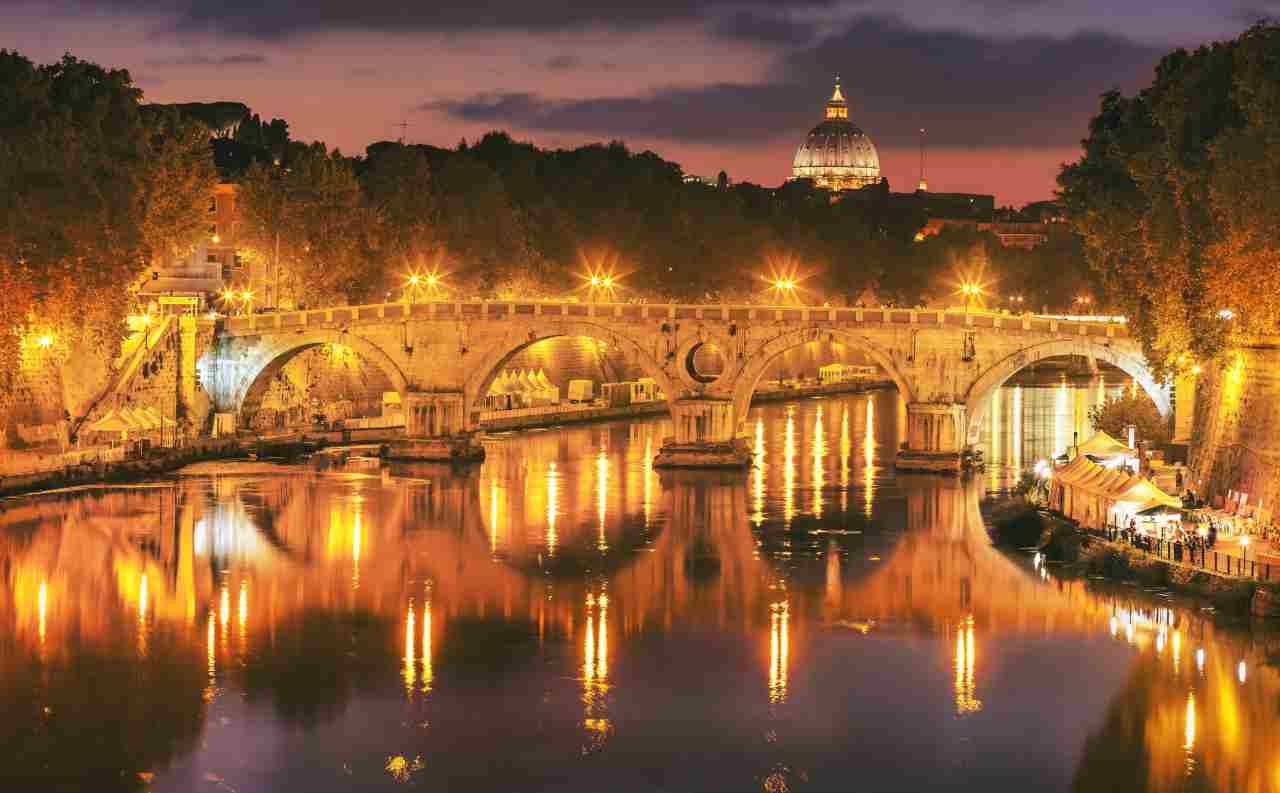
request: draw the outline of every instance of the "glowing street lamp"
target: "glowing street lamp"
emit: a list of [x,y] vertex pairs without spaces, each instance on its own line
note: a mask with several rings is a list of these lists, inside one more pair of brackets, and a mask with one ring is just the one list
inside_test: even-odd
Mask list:
[[40,336],[37,340],[37,344],[41,347],[46,349],[50,347],[53,341],[52,336],[45,334]]
[[1220,319],[1228,321],[1234,319],[1236,315],[1234,311],[1229,308],[1223,308],[1218,311],[1218,316]]
[[1242,552],[1242,562],[1247,562],[1247,552],[1250,538],[1248,534],[1243,534],[1240,540],[1240,544]]

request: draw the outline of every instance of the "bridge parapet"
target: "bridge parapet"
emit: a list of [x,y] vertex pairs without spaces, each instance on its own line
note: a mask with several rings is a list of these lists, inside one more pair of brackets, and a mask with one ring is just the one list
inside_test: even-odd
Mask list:
[[303,328],[330,328],[391,321],[551,319],[595,319],[616,322],[654,322],[689,320],[720,322],[765,322],[815,324],[867,324],[926,328],[941,327],[1071,334],[1086,337],[1128,338],[1128,326],[1109,317],[1079,318],[954,309],[931,309],[792,306],[549,302],[545,301],[434,301],[415,303],[388,303],[276,312],[224,318],[224,332],[231,335],[246,335]]

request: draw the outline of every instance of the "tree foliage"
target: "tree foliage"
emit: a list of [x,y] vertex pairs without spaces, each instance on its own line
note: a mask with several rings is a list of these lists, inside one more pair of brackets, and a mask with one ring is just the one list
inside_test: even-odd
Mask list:
[[1280,303],[1280,280],[1274,277],[1280,256],[1277,227],[1280,222],[1280,64],[1280,27],[1259,23],[1235,40],[1168,54],[1157,67],[1153,83],[1131,98],[1108,92],[1091,124],[1081,160],[1064,167],[1058,179],[1069,216],[1084,239],[1087,259],[1104,278],[1111,294],[1122,300],[1147,351],[1148,361],[1167,372],[1212,358],[1223,350],[1230,330],[1273,330]]
[[126,70],[108,69],[68,56],[56,63],[39,67],[16,52],[0,50],[0,366],[12,367],[33,334],[50,335],[63,346],[85,340],[98,342],[108,353],[124,331],[123,319],[133,304],[132,289],[153,260],[188,252],[204,231],[207,209],[216,181],[206,129],[175,113],[143,113],[139,104],[141,96]]
[[337,151],[329,152],[323,144],[291,145],[286,165],[253,163],[240,184],[241,234],[250,258],[258,260],[277,294],[272,296],[279,305],[312,306],[371,300],[376,284],[367,277],[371,261],[369,243],[371,213],[365,204],[350,161]]
[[1095,430],[1105,432],[1116,439],[1125,439],[1130,424],[1136,426],[1137,439],[1157,444],[1166,443],[1170,437],[1169,421],[1161,415],[1152,400],[1145,394],[1115,396],[1089,409],[1089,419]]

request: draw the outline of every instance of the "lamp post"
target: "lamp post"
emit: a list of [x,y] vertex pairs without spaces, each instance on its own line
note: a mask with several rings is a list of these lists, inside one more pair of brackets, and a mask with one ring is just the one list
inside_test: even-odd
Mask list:
[[1242,551],[1242,563],[1247,561],[1247,553],[1249,542],[1249,536],[1246,532],[1241,538],[1240,543]]

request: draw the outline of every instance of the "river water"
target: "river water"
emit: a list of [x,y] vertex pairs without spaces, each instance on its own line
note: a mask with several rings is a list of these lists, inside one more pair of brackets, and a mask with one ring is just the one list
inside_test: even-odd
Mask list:
[[967,481],[893,474],[891,453],[901,438],[903,407],[894,391],[759,407],[748,422],[759,464],[747,473],[656,472],[648,465],[670,425],[657,419],[504,435],[487,442],[487,462],[468,471],[355,458],[331,467],[208,463],[161,482],[4,502],[0,534],[0,790],[308,791],[455,790],[587,791],[1270,790],[1277,788],[1280,679],[1267,661],[1271,636],[1256,626],[1224,624],[1197,606],[1138,589],[1055,579],[1029,556],[993,550],[981,522],[980,497],[1082,426],[1077,402],[1097,398],[1098,385],[1006,388],[984,431],[996,469]]

